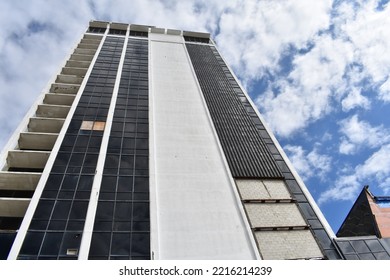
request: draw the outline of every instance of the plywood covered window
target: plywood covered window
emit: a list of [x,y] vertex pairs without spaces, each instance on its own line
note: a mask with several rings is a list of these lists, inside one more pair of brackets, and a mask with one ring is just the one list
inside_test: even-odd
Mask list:
[[82,130],[89,130],[100,131],[104,131],[105,125],[106,123],[102,121],[83,121],[80,128]]

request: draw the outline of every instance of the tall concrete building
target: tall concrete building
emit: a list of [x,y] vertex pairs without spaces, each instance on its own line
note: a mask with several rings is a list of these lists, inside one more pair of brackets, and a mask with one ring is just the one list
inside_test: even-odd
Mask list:
[[0,252],[2,259],[282,259],[342,259],[331,229],[305,186],[247,94],[218,51],[209,34],[128,24],[92,21],[82,38],[20,125],[6,146],[0,158]]

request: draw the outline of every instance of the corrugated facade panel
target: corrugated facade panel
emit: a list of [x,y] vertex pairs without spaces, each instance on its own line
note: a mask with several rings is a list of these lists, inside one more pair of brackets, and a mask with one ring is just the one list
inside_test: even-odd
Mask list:
[[212,47],[208,45],[192,44],[186,44],[191,60],[204,96],[212,119],[233,176],[237,178],[282,178],[282,175],[270,152],[261,137],[251,117],[248,113],[239,95],[243,93],[230,73],[226,73],[223,67],[227,68],[222,59],[213,52]]

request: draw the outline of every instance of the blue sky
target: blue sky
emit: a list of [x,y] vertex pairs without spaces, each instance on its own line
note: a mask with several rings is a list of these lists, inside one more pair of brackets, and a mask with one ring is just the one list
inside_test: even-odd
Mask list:
[[181,1],[177,0],[89,1],[1,0],[0,5],[0,133],[0,147],[3,147],[27,111],[64,61],[92,19],[153,25],[160,27],[211,32],[221,53],[240,79],[296,168],[334,230],[336,231],[364,185],[369,185],[372,193],[376,195],[390,195],[390,96],[390,6],[387,1],[370,0],[342,1],[321,0],[311,1],[297,0],[221,1],[217,0]]

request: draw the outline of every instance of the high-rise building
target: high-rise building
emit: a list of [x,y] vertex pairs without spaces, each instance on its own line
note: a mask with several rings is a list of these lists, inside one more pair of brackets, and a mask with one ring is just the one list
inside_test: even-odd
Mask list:
[[331,229],[305,186],[247,94],[221,56],[209,34],[128,24],[92,21],[79,43],[31,109],[6,146],[0,158],[0,253],[2,258],[15,259],[342,259]]

